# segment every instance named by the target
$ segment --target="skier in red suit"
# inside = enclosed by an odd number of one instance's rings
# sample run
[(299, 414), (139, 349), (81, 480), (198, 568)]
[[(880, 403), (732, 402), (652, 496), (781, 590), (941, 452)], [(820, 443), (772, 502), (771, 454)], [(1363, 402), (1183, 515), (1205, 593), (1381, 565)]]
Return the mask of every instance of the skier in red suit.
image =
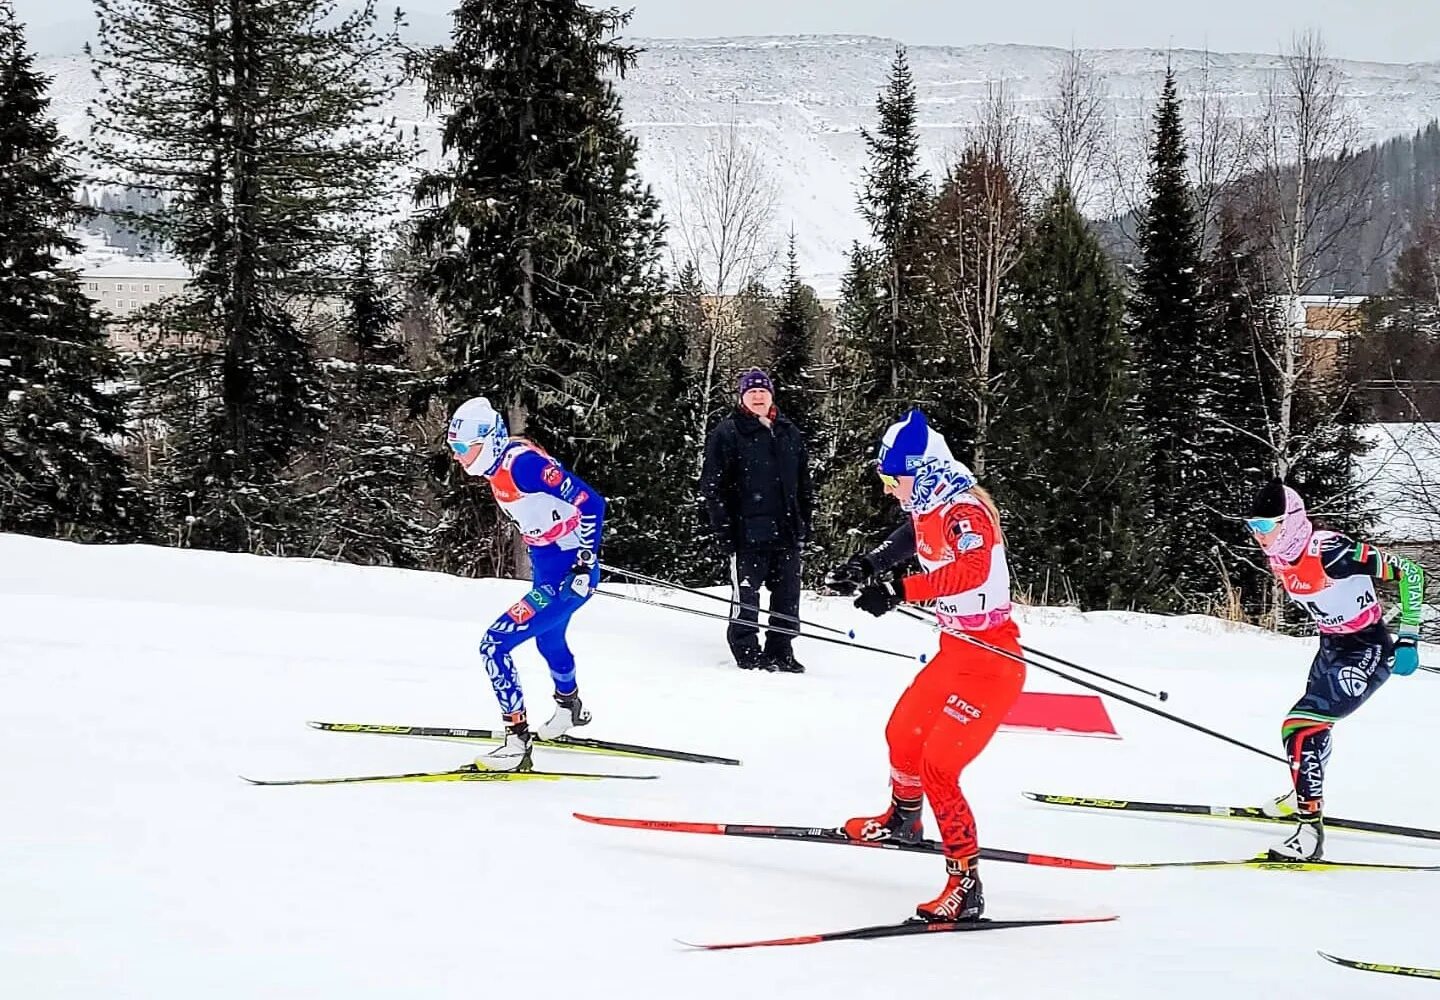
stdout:
[[(1017, 626), (1011, 616), (1010, 581), (998, 511), (966, 466), (953, 458), (942, 436), (929, 428), (922, 412), (914, 410), (887, 430), (879, 450), (878, 471), (886, 491), (912, 518), (878, 547), (834, 569), (825, 580), (830, 591), (857, 595), (856, 606), (879, 617), (904, 602), (933, 602), (941, 632), (939, 652), (918, 674), (894, 707), (886, 731), (890, 757), (891, 805), (883, 815), (848, 820), (843, 831), (854, 840), (922, 840), (922, 805), (927, 798), (937, 820), (945, 850), (947, 883), (937, 897), (916, 907), (918, 917), (930, 921), (977, 921), (985, 909), (977, 862), (979, 850), (973, 813), (959, 785), (962, 770), (983, 750), (1019, 696), (1025, 679)], [(912, 575), (889, 575), (913, 556), (923, 571)], [(1011, 659), (960, 638), (966, 635), (1017, 657)]]

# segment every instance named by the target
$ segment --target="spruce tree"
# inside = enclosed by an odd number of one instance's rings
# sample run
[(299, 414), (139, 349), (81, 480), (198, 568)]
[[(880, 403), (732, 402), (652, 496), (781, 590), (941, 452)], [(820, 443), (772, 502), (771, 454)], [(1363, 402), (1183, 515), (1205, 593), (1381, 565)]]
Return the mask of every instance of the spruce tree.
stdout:
[(1201, 233), (1193, 194), (1186, 173), (1186, 144), (1173, 68), (1168, 70), (1155, 115), (1147, 194), (1138, 233), (1139, 253), (1126, 319), (1137, 354), (1140, 406), (1151, 490), (1152, 532), (1155, 559), (1176, 607), (1195, 607), (1213, 595), (1217, 581), (1214, 561), (1209, 557), (1207, 485), (1226, 456), (1206, 452), (1203, 409), (1214, 395), (1213, 346), (1204, 324), (1200, 299)]
[(818, 399), (820, 387), (813, 371), (821, 310), (814, 292), (800, 280), (794, 232), (789, 239), (786, 270), (773, 323), (774, 360), (772, 373), (783, 412), (800, 428), (813, 458), (818, 445)]
[(1234, 596), (1238, 609), (1257, 616), (1267, 607), (1271, 574), (1242, 520), (1256, 491), (1272, 474), (1273, 452), (1269, 443), (1268, 402), (1276, 397), (1276, 374), (1260, 347), (1273, 338), (1268, 332), (1275, 314), (1269, 300), (1255, 291), (1261, 287), (1256, 260), (1234, 206), (1223, 206), (1218, 214), (1216, 243), (1202, 270), (1201, 302), (1214, 383), (1202, 401), (1203, 430), (1199, 453), (1212, 457), (1201, 481), (1193, 486), (1206, 517), (1204, 553), (1215, 566), (1219, 586)]
[(347, 290), (342, 328), (345, 339), (344, 354), (323, 363), (325, 396), (323, 442), (312, 461), (303, 461), (302, 498), (305, 551), (315, 556), (365, 564), (416, 568), (426, 563), (431, 526), (425, 489), (425, 454), (407, 420), (405, 403), (419, 381), (397, 332), (403, 309), (400, 298), (387, 276), (376, 274), (373, 249), (367, 240), (357, 248), (351, 287)]
[(836, 321), (836, 336), (822, 416), (823, 435), (817, 460), (820, 499), (815, 508), (815, 542), (827, 567), (873, 545), (899, 520), (891, 503), (884, 497), (872, 463), (884, 427), (898, 418), (878, 403), (883, 362), (874, 351), (876, 332), (883, 331), (887, 305), (881, 290), (882, 266), (879, 254), (857, 244), (852, 247), (849, 266), (843, 279)]
[(53, 118), (49, 117), (48, 79), (37, 73), (10, 0), (0, 0), (0, 530), (87, 541), (124, 541), (143, 537), (148, 527), (148, 508), (116, 446), (126, 435), (123, 399), (118, 390), (124, 375), (75, 272), (61, 265), (60, 254), (80, 251), (65, 227), (77, 219), (76, 180)]
[(1357, 385), (1367, 387), (1366, 396), (1375, 410), (1375, 419), (1384, 422), (1432, 422), (1440, 419), (1440, 207), (1431, 206), (1415, 225), (1407, 247), (1399, 254), (1385, 293), (1369, 300), (1364, 307), (1362, 327), (1352, 346), (1352, 357)]
[[(673, 438), (678, 429), (684, 429), (686, 446), (703, 453), (704, 440), (689, 429), (710, 425), (700, 417), (706, 410), (705, 347), (710, 331), (704, 286), (697, 267), (693, 262), (684, 266), (671, 282), (666, 321), (675, 341), (679, 366), (674, 398), (679, 420), (668, 431)], [(670, 547), (679, 565), (675, 567), (676, 579), (691, 585), (711, 585), (729, 582), (729, 557), (714, 544), (707, 511), (699, 490), (699, 469), (691, 462), (683, 467), (684, 478), (668, 502), (674, 504), (679, 527)]]
[(667, 314), (653, 323), (644, 337), (624, 352), (610, 373), (613, 385), (625, 384), (625, 434), (619, 445), (607, 453), (602, 481), (611, 484), (604, 554), (606, 562), (667, 579), (709, 584), (716, 581), (705, 573), (711, 534), (698, 528), (699, 497), (691, 457), (704, 443), (694, 441), (685, 418), (693, 415), (696, 385), (685, 363), (686, 338), (692, 333), (687, 316)]
[(1069, 190), (1061, 185), (1048, 200), (1018, 271), (1013, 325), (1003, 339), (1004, 404), (997, 417), (991, 478), (1006, 519), (1006, 532), (1018, 589), (1036, 601), (1074, 600), (1087, 609), (1147, 604), (1143, 520), (1144, 485), (1143, 456), (1134, 431), (1135, 409), (1130, 352), (1123, 329), (1121, 295), (1103, 251), (1081, 216)]
[(932, 283), (931, 194), (929, 179), (920, 166), (916, 89), (904, 48), (898, 46), (887, 83), (877, 99), (877, 127), (863, 132), (868, 154), (859, 201), (860, 212), (871, 228), (872, 246), (854, 248), (843, 285), (837, 319), (831, 397), (824, 419), (829, 426), (815, 541), (825, 561), (843, 558), (873, 543), (895, 521), (894, 506), (884, 499), (869, 464), (883, 429), (914, 406), (929, 407), (935, 396), (933, 388), (948, 368), (943, 362)]
[[(663, 281), (659, 266), (662, 232), (655, 199), (635, 173), (637, 142), (624, 128), (613, 79), (634, 63), (635, 51), (613, 39), (629, 17), (615, 10), (594, 10), (575, 0), (466, 0), (457, 7), (451, 47), (435, 52), (425, 68), (428, 106), (446, 114), (443, 136), (444, 165), (422, 176), (416, 188), (418, 246), (429, 258), (419, 280), (445, 309), (451, 330), (438, 347), (443, 368), (437, 383), (447, 407), (471, 395), (486, 395), (508, 418), (512, 433), (526, 433), (550, 448), (619, 507), (646, 482), (619, 477), (614, 463), (643, 457), (627, 449), (632, 409), (649, 407), (643, 388), (625, 380), (650, 352), (646, 341), (661, 320)], [(474, 520), (474, 503), (460, 497), (478, 492), (452, 470), (441, 554), (487, 548), (498, 555), (508, 548), (494, 539), (494, 520)], [(518, 567), (491, 560), (491, 572)]]
[(333, 0), (269, 0), (226, 4), (211, 0), (97, 0), (100, 48), (95, 67), (104, 87), (95, 150), (113, 183), (162, 201), (159, 210), (122, 212), (120, 217), (184, 261), (195, 275), (185, 292), (148, 319), (150, 348), (145, 372), (146, 408), (166, 424), (166, 452), (159, 463), (173, 519), (183, 543), (234, 550), (284, 552), (302, 526), (285, 478), (287, 468), (318, 438), (322, 393), (306, 311), (320, 299), (344, 294), (344, 262), (365, 218), (382, 211), (407, 148), (371, 116), (396, 86), (387, 64), (398, 43), (394, 34), (376, 33), (374, 0), (342, 14)]
[(897, 48), (887, 83), (877, 100), (878, 124), (874, 130), (862, 130), (868, 154), (860, 197), (860, 210), (870, 227), (876, 258), (874, 270), (886, 307), (880, 327), (868, 333), (868, 349), (876, 363), (875, 403), (898, 418), (909, 406), (922, 401), (934, 372), (926, 367), (929, 340), (934, 339), (928, 298), (927, 235), (931, 196), (929, 180), (920, 163), (916, 88), (904, 46)]

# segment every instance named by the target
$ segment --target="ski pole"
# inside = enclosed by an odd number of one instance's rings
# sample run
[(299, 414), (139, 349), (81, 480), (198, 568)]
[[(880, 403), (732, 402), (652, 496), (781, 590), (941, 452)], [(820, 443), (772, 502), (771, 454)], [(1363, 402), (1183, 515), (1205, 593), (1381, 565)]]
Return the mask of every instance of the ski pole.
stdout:
[[(1168, 692), (1161, 690), (1157, 692), (1130, 683), (1110, 675), (1083, 666), (1050, 653), (1039, 650), (1021, 643), (1021, 647), (1028, 655), (1042, 657), (1060, 665), (1100, 678), (1111, 683), (1150, 696), (1162, 702), (1168, 701)], [(930, 618), (903, 605), (899, 610), (907, 616), (915, 620), (935, 624)]]
[(971, 644), (1020, 663), (1036, 667), (1080, 686), (1115, 699), (1149, 713), (1241, 748), (1292, 767), (1292, 762), (1286, 758), (1162, 710), (1157, 709), (1049, 666), (1014, 654), (962, 633), (956, 636)]
[(1188, 719), (1183, 719), (1178, 716), (1152, 707), (1125, 695), (1119, 695), (1111, 690), (1067, 674), (1043, 663), (1037, 663), (1033, 660), (1028, 660), (1007, 651), (996, 648), (988, 643), (984, 643), (971, 635), (959, 635), (965, 642), (985, 649), (1021, 663), (1027, 663), (1060, 677), (1072, 684), (1076, 684), (1104, 695), (1111, 697), (1116, 700), (1137, 707), (1142, 712), (1148, 712), (1163, 719), (1168, 719), (1196, 732), (1201, 732), (1239, 748), (1246, 749), (1253, 754), (1258, 754), (1279, 762), (1287, 767), (1293, 767), (1287, 759), (1279, 755), (1252, 745), (1221, 732), (1216, 732)]
[[(605, 571), (626, 577), (642, 583), (680, 591), (731, 605), (746, 611), (761, 613), (764, 609), (744, 604), (725, 597), (670, 581), (618, 567), (602, 562), (600, 567)], [(803, 619), (795, 619), (807, 627), (845, 637), (853, 640), (855, 635), (854, 629), (846, 630)]]
[[(878, 653), (912, 661), (926, 662), (927, 657), (923, 654), (918, 656), (822, 635), (817, 635), (771, 626), (766, 631), (824, 642), (862, 651)], [(730, 616), (677, 605), (642, 597), (604, 590), (597, 588), (592, 592), (603, 596), (633, 602), (721, 621), (750, 625), (757, 625)]]

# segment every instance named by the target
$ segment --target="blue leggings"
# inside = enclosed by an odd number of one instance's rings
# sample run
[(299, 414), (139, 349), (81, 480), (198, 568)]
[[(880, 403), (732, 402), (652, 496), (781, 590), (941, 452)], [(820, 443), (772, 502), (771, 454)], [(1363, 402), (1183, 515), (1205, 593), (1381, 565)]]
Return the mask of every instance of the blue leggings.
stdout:
[(589, 598), (599, 578), (599, 567), (592, 571), (589, 590), (582, 597), (566, 585), (564, 576), (557, 580), (541, 580), (539, 572), (531, 590), (490, 627), (479, 647), (480, 652), (507, 725), (525, 720), (524, 698), (512, 657), (513, 650), (523, 642), (534, 639), (538, 650), (548, 665), (557, 694), (568, 694), (576, 690), (575, 660), (566, 640), (566, 630), (571, 617)]
[(1342, 638), (1321, 637), (1319, 650), (1312, 662), (1305, 693), (1290, 711), (1282, 725), (1282, 738), (1291, 761), (1293, 782), (1303, 812), (1321, 812), (1324, 776), (1331, 750), (1331, 731), (1335, 722), (1353, 713), (1390, 677), (1394, 653), (1388, 633), (1382, 626), (1378, 631)]

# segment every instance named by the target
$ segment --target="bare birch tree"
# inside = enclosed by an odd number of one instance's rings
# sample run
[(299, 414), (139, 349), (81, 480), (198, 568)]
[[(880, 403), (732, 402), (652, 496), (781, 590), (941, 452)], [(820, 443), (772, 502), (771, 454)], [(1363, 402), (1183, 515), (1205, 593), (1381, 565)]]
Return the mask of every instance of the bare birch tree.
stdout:
[(1371, 181), (1361, 160), (1352, 154), (1358, 139), (1358, 124), (1343, 95), (1343, 74), (1316, 32), (1297, 35), (1269, 83), (1263, 112), (1257, 128), (1254, 220), (1275, 290), (1285, 307), (1276, 341), (1267, 348), (1267, 359), (1276, 371), (1278, 399), (1270, 436), (1278, 474), (1284, 476), (1306, 444), (1294, 434), (1295, 402), (1299, 386), (1312, 373), (1315, 355), (1304, 352), (1305, 313), (1300, 298), (1322, 287), (1347, 229), (1364, 221)]
[(1188, 159), (1191, 175), (1190, 180), (1197, 202), (1197, 214), (1202, 226), (1202, 248), (1208, 252), (1214, 245), (1219, 227), (1219, 215), (1226, 194), (1253, 163), (1255, 137), (1254, 130), (1237, 114), (1213, 79), (1211, 53), (1207, 50), (1203, 54), (1197, 83), (1187, 102), (1190, 113), (1190, 145)]
[(1075, 195), (1077, 203), (1083, 207), (1088, 186), (1104, 151), (1107, 127), (1105, 85), (1093, 63), (1079, 51), (1071, 49), (1056, 68), (1053, 84), (1053, 96), (1042, 109), (1043, 147), (1048, 182), (1052, 185), (1063, 181)]
[[(778, 254), (774, 231), (777, 202), (777, 184), (755, 145), (744, 135), (734, 115), (708, 143), (698, 169), (677, 179), (678, 196), (671, 199), (672, 230), (675, 235), (671, 248), (677, 267), (692, 262), (706, 300), (702, 341), (697, 347), (702, 375), (703, 404), (697, 415), (696, 440), (703, 442), (718, 379), (736, 359), (743, 319), (742, 293), (762, 282), (775, 265)], [(697, 469), (703, 460), (703, 447), (696, 457)]]
[(970, 365), (970, 393), (974, 407), (974, 470), (983, 478), (993, 398), (992, 356), (1009, 276), (1022, 259), (1027, 200), (1035, 183), (1032, 134), (1020, 117), (1003, 82), (991, 82), (977, 122), (956, 162), (948, 169), (937, 206), (940, 246), (937, 287), (954, 331), (964, 339)]

